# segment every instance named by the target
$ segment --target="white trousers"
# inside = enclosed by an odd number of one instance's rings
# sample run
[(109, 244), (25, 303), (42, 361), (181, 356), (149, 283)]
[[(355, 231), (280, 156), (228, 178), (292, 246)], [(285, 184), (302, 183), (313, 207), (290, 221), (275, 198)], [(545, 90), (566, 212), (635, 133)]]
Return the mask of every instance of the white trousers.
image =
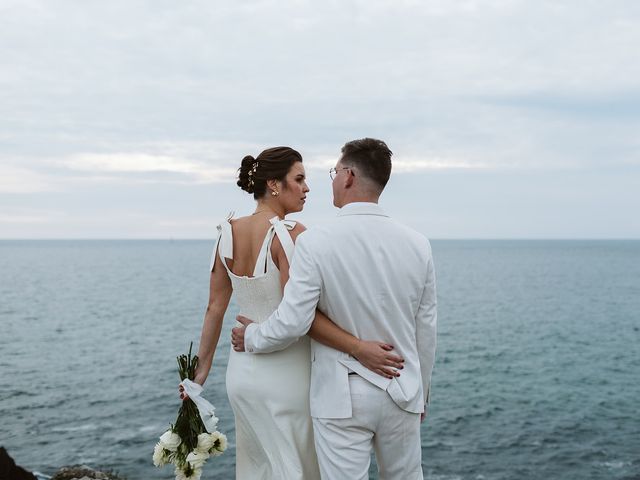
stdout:
[(367, 480), (372, 448), (374, 448), (380, 480), (422, 480), (420, 425), (420, 414), (409, 413), (398, 407), (386, 392), (357, 375), (349, 375), (353, 414), (351, 418), (341, 419), (313, 418), (314, 436), (322, 480)]

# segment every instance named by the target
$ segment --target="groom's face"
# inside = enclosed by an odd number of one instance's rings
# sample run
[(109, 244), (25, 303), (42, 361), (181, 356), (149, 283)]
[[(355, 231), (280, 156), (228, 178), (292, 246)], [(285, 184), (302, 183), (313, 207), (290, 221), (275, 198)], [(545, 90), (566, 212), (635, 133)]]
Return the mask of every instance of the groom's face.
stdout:
[(344, 182), (346, 174), (347, 175), (351, 173), (347, 170), (345, 170), (341, 158), (335, 166), (336, 173), (334, 178), (332, 181), (333, 201), (333, 205), (338, 208), (342, 208), (344, 205), (345, 182)]

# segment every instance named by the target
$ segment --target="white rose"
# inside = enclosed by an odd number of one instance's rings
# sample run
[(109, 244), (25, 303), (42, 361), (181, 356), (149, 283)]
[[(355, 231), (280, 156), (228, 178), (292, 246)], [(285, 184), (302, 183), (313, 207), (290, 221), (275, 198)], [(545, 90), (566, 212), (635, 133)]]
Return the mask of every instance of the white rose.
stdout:
[(172, 452), (175, 452), (182, 441), (178, 434), (175, 433), (170, 430), (166, 431), (160, 438), (160, 444), (163, 448)]
[(205, 452), (193, 451), (187, 455), (186, 461), (195, 469), (201, 468), (209, 457), (209, 453)]
[(218, 431), (220, 439), (220, 444), (218, 447), (218, 449), (222, 452), (223, 452), (227, 449), (228, 443), (226, 435), (223, 434), (219, 432)]
[(217, 428), (217, 425), (219, 421), (218, 417), (217, 417), (214, 415), (212, 415), (210, 422), (214, 422), (213, 423), (212, 427), (211, 425), (209, 426), (213, 429)]
[(174, 472), (176, 477), (176, 480), (200, 480), (200, 478), (202, 474), (202, 469), (200, 468), (192, 469), (192, 471), (191, 475), (187, 475), (183, 470), (178, 467), (176, 467)]
[(214, 447), (216, 440), (211, 434), (203, 433), (198, 436), (197, 450), (203, 452), (209, 453), (210, 449)]
[(176, 466), (175, 471), (175, 480), (188, 480), (188, 478), (182, 469), (179, 468), (181, 467)]
[(159, 443), (154, 446), (153, 462), (156, 467), (161, 467), (167, 464), (167, 455), (165, 454), (165, 450), (162, 445)]
[(226, 449), (228, 444), (226, 436), (217, 430), (216, 432), (212, 433), (210, 436), (216, 440), (215, 450), (211, 453), (216, 456), (221, 455)]

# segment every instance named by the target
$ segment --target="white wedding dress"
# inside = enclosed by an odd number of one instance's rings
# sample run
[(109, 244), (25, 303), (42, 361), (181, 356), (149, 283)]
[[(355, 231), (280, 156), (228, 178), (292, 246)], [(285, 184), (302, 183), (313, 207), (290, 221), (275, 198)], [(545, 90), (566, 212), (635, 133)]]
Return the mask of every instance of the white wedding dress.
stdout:
[[(237, 353), (231, 347), (226, 378), (226, 386), (229, 399), (235, 415), (236, 437), (236, 478), (243, 480), (314, 480), (320, 478), (313, 439), (312, 423), (309, 411), (310, 355), (309, 339), (305, 336), (284, 350), (267, 354)], [(233, 285), (233, 295), (242, 315), (258, 323), (266, 320), (279, 304), (282, 298), (280, 274), (272, 259), (271, 244), (275, 234), (279, 239), (290, 262), (293, 251), (293, 242), (287, 230), (295, 227), (295, 222), (282, 221), (274, 217), (259, 254), (253, 277), (235, 275), (229, 268), (225, 258), (233, 259), (233, 242), (230, 218), (218, 226), (220, 237), (212, 258), (212, 269), (217, 251)]]

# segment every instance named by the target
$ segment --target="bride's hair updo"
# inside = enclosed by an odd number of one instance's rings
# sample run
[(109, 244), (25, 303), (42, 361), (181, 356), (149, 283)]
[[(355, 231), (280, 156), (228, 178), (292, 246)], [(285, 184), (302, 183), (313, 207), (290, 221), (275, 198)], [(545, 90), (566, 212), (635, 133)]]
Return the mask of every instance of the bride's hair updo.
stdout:
[(267, 192), (267, 180), (283, 180), (295, 162), (302, 162), (302, 156), (295, 150), (289, 147), (275, 147), (264, 150), (256, 159), (250, 155), (245, 156), (242, 160), (241, 165), (238, 171), (238, 178), (237, 185), (243, 190), (253, 195), (255, 199), (259, 199)]

